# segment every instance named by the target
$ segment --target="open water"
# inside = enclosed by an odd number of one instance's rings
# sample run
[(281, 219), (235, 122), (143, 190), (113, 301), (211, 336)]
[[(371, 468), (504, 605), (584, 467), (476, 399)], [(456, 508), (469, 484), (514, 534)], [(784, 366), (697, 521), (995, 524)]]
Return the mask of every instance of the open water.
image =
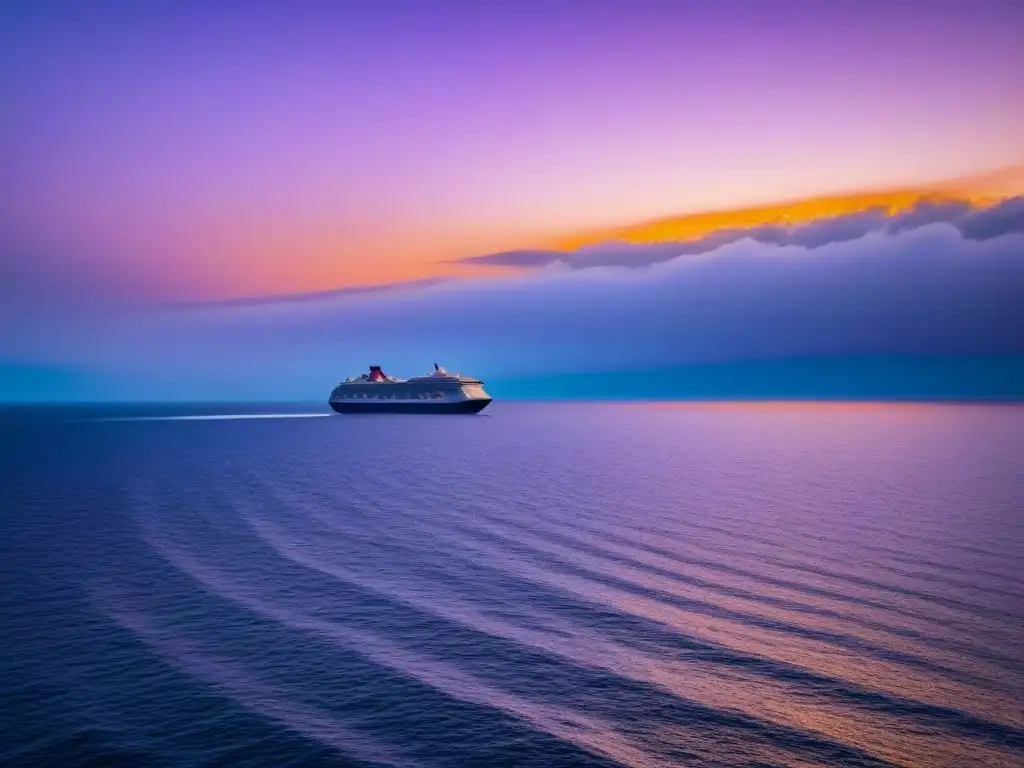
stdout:
[(3, 411), (5, 468), (0, 544), (0, 764), (7, 766), (740, 766), (1021, 766), (1024, 759), (1024, 408), (1011, 406), (788, 404), (497, 404), (478, 416), (327, 416), (322, 409), (154, 407)]

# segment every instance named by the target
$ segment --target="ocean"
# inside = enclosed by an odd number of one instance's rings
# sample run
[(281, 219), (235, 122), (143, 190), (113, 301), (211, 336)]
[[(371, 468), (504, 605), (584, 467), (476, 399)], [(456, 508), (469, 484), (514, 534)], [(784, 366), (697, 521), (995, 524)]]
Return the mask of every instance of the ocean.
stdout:
[(997, 405), (755, 403), (497, 403), (477, 416), (328, 415), (323, 407), (119, 406), (4, 410), (3, 516), (0, 540), (0, 677), (3, 693), (0, 763), (5, 766), (538, 766), (745, 766), (1024, 766), (1024, 407)]

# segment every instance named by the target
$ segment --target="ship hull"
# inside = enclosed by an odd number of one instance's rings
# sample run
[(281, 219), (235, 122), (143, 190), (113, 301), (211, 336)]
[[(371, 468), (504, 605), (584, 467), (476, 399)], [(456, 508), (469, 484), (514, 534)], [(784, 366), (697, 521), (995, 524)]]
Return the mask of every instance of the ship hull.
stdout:
[(398, 402), (376, 401), (330, 401), (329, 405), (337, 414), (378, 413), (431, 414), (472, 414), (479, 413), (493, 401), (488, 398), (480, 398), (457, 401), (437, 402)]

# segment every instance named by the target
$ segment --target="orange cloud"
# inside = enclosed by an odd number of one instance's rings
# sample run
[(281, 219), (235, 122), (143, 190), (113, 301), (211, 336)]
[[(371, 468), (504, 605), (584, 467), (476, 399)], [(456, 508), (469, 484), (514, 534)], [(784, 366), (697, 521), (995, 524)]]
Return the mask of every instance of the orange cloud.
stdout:
[(908, 209), (920, 201), (938, 202), (952, 200), (964, 200), (976, 205), (987, 205), (1024, 192), (1024, 163), (992, 172), (935, 183), (910, 187), (820, 196), (753, 207), (692, 213), (568, 235), (545, 243), (544, 247), (567, 251), (601, 242), (618, 241), (641, 243), (694, 240), (721, 229), (742, 229), (765, 225), (791, 225), (879, 208), (891, 214)]
[[(739, 229), (768, 224), (794, 225), (875, 208), (886, 208), (891, 214), (925, 200), (965, 199), (977, 204), (987, 204), (1024, 190), (1024, 164), (992, 173), (916, 187), (816, 197), (761, 206), (695, 213), (565, 235), (516, 232), (511, 225), (498, 229), (467, 222), (459, 227), (440, 230), (428, 225), (385, 227), (372, 235), (329, 221), (279, 221), (273, 218), (218, 228), (197, 226), (199, 244), (183, 243), (181, 249), (202, 265), (203, 289), (192, 291), (192, 299), (231, 299), (258, 295), (312, 292), (358, 286), (384, 285), (440, 277), (480, 276), (479, 270), (460, 262), (467, 256), (516, 247), (530, 241), (547, 250), (568, 251), (587, 245), (612, 240), (640, 243), (695, 240), (720, 229)], [(489, 263), (488, 277), (521, 272), (517, 266)]]

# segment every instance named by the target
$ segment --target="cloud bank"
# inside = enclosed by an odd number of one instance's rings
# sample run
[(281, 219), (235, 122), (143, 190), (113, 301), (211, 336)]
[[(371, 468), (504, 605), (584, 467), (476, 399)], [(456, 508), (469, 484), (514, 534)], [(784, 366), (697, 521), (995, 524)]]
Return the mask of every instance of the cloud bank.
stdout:
[(827, 245), (861, 238), (873, 232), (894, 234), (937, 223), (944, 223), (955, 227), (965, 239), (986, 240), (1014, 233), (1024, 233), (1024, 196), (1017, 196), (980, 209), (974, 207), (967, 201), (951, 199), (942, 201), (922, 200), (908, 210), (890, 216), (885, 208), (874, 208), (788, 227), (775, 225), (717, 231), (695, 240), (680, 242), (645, 243), (609, 242), (581, 248), (570, 252), (554, 250), (518, 250), (468, 257), (457, 262), (468, 265), (537, 268), (558, 262), (576, 270), (610, 265), (637, 268), (672, 260), (678, 257), (709, 253), (725, 245), (747, 239), (767, 245), (790, 245), (813, 249)]
[(370, 293), (317, 297), (296, 301), (190, 307), (92, 317), (74, 324), (35, 328), (31, 345), (5, 341), (7, 359), (31, 359), (87, 373), (106, 397), (211, 397), (321, 400), (333, 383), (373, 362), (398, 375), (420, 374), (435, 361), (494, 380), (551, 374), (811, 357), (856, 356), (1024, 355), (1024, 240), (1020, 199), (981, 213), (924, 207), (861, 230), (872, 217), (866, 214), (803, 229), (777, 243), (751, 233), (702, 252), (665, 257), (646, 246), (636, 247), (650, 262), (639, 267), (550, 264), (514, 278), (468, 280)]

